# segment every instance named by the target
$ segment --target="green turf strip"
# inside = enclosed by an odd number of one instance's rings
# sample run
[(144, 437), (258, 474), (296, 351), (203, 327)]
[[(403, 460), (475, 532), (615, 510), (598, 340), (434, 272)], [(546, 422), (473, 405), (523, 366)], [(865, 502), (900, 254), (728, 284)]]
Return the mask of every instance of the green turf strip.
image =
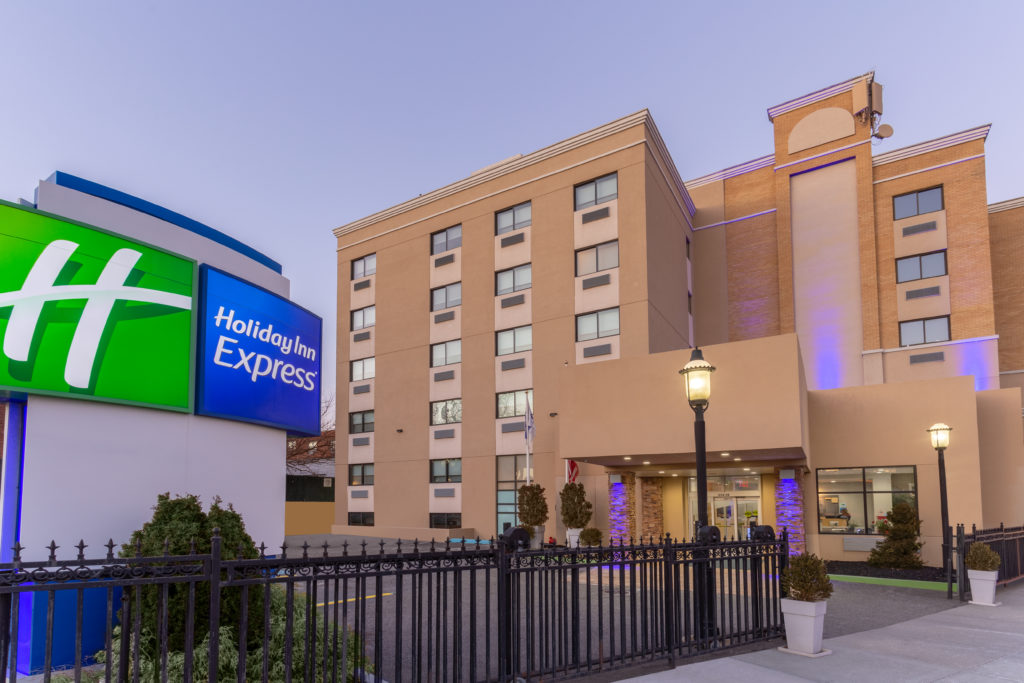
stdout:
[[(836, 581), (845, 582), (913, 588), (946, 592), (948, 586), (943, 582), (883, 578), (829, 574), (829, 578)], [(955, 592), (957, 589), (957, 585), (955, 582), (953, 585)]]

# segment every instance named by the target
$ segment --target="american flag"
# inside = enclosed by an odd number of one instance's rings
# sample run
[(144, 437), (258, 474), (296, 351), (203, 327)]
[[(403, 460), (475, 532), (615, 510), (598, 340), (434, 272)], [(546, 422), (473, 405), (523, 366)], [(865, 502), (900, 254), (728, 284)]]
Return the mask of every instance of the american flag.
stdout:
[(535, 432), (535, 427), (533, 414), (530, 403), (529, 398), (527, 398), (526, 405), (526, 409), (524, 417), (524, 435), (528, 448), (532, 443)]

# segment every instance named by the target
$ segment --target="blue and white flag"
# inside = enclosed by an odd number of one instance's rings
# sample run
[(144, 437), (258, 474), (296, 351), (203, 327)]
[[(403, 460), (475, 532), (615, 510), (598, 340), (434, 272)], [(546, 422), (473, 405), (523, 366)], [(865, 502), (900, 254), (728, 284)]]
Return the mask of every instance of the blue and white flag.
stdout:
[(530, 403), (529, 397), (527, 397), (526, 404), (526, 410), (524, 416), (524, 437), (528, 447), (532, 445), (533, 438), (535, 433), (535, 427), (533, 414)]

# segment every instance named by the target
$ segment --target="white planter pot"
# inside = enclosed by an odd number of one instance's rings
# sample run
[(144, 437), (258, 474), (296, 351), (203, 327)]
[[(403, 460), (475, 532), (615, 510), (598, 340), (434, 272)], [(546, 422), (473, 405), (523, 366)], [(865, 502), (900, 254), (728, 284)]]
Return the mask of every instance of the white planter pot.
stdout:
[(579, 538), (583, 528), (569, 528), (566, 530), (567, 538), (567, 543), (569, 548), (575, 548), (579, 546)]
[(543, 544), (546, 539), (544, 535), (545, 528), (544, 524), (539, 526), (534, 526), (530, 544), (530, 549), (541, 549)]
[(780, 650), (807, 656), (819, 656), (831, 653), (827, 650), (821, 650), (824, 616), (826, 612), (827, 601), (808, 602), (782, 598), (781, 602), (787, 641), (787, 647)]
[(998, 571), (984, 571), (967, 569), (967, 571), (972, 598), (971, 603), (988, 606), (996, 606), (1001, 603), (995, 603), (995, 594)]

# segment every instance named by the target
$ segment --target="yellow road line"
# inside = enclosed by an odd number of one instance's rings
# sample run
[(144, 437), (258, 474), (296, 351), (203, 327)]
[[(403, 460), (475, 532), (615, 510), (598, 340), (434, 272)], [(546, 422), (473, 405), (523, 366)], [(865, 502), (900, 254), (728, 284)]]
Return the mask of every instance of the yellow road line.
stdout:
[[(377, 595), (368, 595), (361, 598), (348, 598), (343, 602), (354, 602), (360, 599), (374, 599), (378, 597)], [(332, 602), (317, 603), (316, 607), (332, 606), (333, 605), (338, 604), (343, 601), (330, 601)], [(393, 595), (393, 593), (388, 592), (383, 594), (379, 597), (387, 597)]]

